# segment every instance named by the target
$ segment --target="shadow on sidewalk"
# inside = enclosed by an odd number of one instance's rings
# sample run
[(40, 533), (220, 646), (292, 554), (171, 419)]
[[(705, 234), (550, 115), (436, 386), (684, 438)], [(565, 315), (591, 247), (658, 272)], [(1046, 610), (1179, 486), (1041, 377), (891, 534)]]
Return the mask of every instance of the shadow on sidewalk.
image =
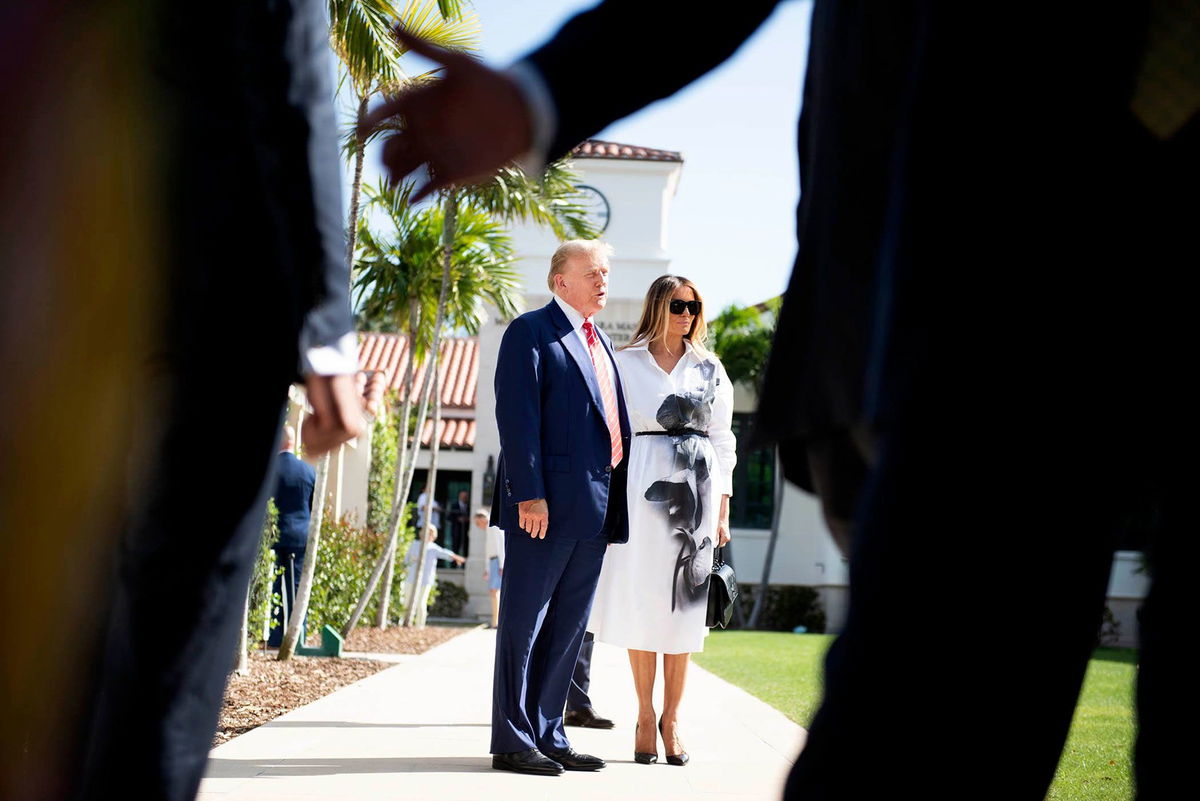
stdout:
[(206, 773), (206, 779), (252, 778), (262, 776), (309, 776), (351, 774), (435, 773), (473, 773), (492, 772), (491, 756), (474, 757), (420, 757), (362, 758), (256, 759), (234, 759), (210, 758)]

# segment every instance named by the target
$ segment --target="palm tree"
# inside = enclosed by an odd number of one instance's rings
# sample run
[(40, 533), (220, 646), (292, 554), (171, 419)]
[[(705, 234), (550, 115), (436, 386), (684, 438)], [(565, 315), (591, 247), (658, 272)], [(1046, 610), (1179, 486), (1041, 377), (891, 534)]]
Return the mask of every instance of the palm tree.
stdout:
[[(463, 13), (461, 0), (409, 0), (400, 11), (390, 0), (329, 0), (330, 41), (343, 66), (343, 81), (348, 81), (357, 102), (357, 112), (345, 146), (354, 163), (348, 226), (347, 260), (352, 277), (356, 250), (362, 174), (365, 148), (371, 138), (359, 134), (371, 98), (382, 92), (397, 93), (407, 85), (431, 79), (432, 72), (410, 77), (401, 69), (400, 59), (408, 50), (394, 38), (392, 30), (400, 23), (450, 50), (468, 50), (476, 45), (479, 28), (477, 16)], [(291, 621), (281, 643), (279, 660), (289, 659), (295, 649), (315, 573), (315, 559), (324, 509), (324, 492), (329, 456), (325, 455), (317, 465), (318, 490), (314, 495), (316, 507), (310, 519), (308, 550), (313, 554), (305, 563)]]
[[(375, 233), (365, 221), (360, 227), (362, 244), (356, 288), (363, 320), (401, 331), (409, 338), (411, 352), (402, 386), (401, 438), (392, 515), (386, 545), (354, 612), (342, 630), (347, 637), (356, 625), (380, 578), (394, 565), (401, 520), (399, 512), (412, 486), (420, 440), (436, 382), (436, 349), (440, 346), (439, 325), (476, 334), (486, 317), (484, 304), (491, 304), (505, 318), (516, 314), (521, 281), (513, 266), (513, 252), (507, 231), (488, 213), (470, 204), (460, 210), (451, 247), (451, 275), (448, 285), (444, 280), (444, 235), (448, 229), (442, 207), (415, 208), (407, 202), (413, 188), (409, 185), (393, 188), (381, 181), (378, 187), (368, 191), (369, 206), (383, 212), (395, 229), (386, 236)], [(415, 426), (409, 426), (416, 368), (424, 362), (426, 373)], [(409, 430), (416, 430), (410, 452), (407, 439)], [(382, 591), (381, 605), (388, 605), (386, 589)], [(439, 306), (444, 320), (439, 322)]]
[[(594, 237), (597, 233), (588, 221), (581, 205), (575, 174), (560, 160), (548, 165), (540, 182), (531, 181), (517, 166), (507, 166), (490, 179), (474, 186), (463, 188), (454, 187), (443, 192), (443, 278), (434, 330), (435, 344), (432, 352), (435, 362), (438, 355), (437, 343), (441, 335), (448, 290), (451, 280), (453, 242), (459, 222), (459, 203), (476, 206), (497, 218), (509, 221), (526, 220), (550, 227), (559, 238)], [(427, 540), (421, 535), (415, 576), (411, 582), (414, 600), (423, 577)], [(435, 486), (440, 438), (436, 436), (440, 407), (435, 412), (435, 424), (429, 478), (430, 487)], [(416, 617), (415, 604), (410, 604), (406, 612), (405, 625), (411, 625)], [(434, 497), (429, 493), (424, 519), (430, 519)]]
[(371, 99), (382, 93), (395, 94), (415, 84), (431, 79), (433, 71), (410, 77), (402, 68), (401, 59), (409, 51), (397, 41), (392, 32), (401, 21), (406, 29), (449, 50), (470, 51), (477, 47), (480, 28), (477, 16), (472, 12), (464, 12), (462, 0), (410, 0), (399, 10), (391, 0), (328, 0), (331, 45), (341, 61), (344, 81), (348, 83), (356, 102), (356, 115), (346, 137), (345, 148), (354, 165), (348, 224), (348, 258), (352, 261), (356, 250), (362, 174), (366, 144), (386, 129), (380, 129), (368, 136), (360, 133)]

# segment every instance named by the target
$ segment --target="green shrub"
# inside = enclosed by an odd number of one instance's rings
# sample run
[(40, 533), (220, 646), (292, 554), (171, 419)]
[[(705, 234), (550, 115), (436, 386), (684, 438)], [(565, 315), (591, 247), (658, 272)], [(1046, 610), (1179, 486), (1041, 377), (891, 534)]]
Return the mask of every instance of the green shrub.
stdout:
[[(358, 526), (353, 516), (345, 515), (336, 520), (327, 509), (323, 521), (307, 621), (308, 632), (315, 635), (327, 624), (340, 630), (352, 613), (386, 542), (386, 534)], [(397, 622), (403, 610), (403, 599), (399, 590), (404, 574), (403, 558), (397, 558), (392, 587), (389, 618)], [(373, 625), (377, 613), (379, 592), (378, 587), (360, 619), (360, 626)], [(402, 528), (397, 551), (402, 556), (413, 533), (410, 529)]]
[[(371, 461), (368, 474), (367, 527), (376, 532), (382, 532), (387, 528), (392, 510), (395, 487), (395, 474), (398, 455), (398, 415), (381, 412), (374, 422), (371, 444)], [(384, 405), (385, 409), (391, 408), (394, 399), (390, 397)]]
[[(791, 631), (798, 626), (805, 626), (809, 633), (824, 633), (826, 626), (826, 617), (817, 591), (810, 587), (795, 585), (770, 585), (758, 622), (757, 629), (771, 631)], [(744, 617), (748, 620), (753, 608), (755, 596), (759, 589), (757, 585), (744, 585), (740, 586)]]
[(431, 595), (431, 605), (428, 611), (429, 616), (449, 618), (460, 618), (462, 614), (468, 599), (468, 593), (462, 586), (449, 582), (436, 582)]
[(281, 603), (281, 597), (273, 591), (273, 583), (282, 570), (276, 567), (273, 548), (279, 537), (278, 526), (278, 511), (273, 499), (269, 499), (255, 566), (251, 579), (249, 600), (247, 612), (247, 649), (261, 646), (268, 631), (268, 626), (273, 626), (272, 609)]

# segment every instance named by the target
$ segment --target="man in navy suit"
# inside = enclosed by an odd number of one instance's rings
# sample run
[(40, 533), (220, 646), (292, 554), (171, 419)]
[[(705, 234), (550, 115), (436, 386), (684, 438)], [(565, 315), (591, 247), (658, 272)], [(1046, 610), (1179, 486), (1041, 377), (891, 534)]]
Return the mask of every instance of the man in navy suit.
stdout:
[[(311, 510), (316, 477), (314, 468), (298, 458), (294, 452), (296, 431), (289, 425), (284, 427), (281, 448), (276, 461), (276, 484), (274, 499), (278, 513), (279, 538), (274, 548), (277, 568), (282, 568), (282, 574), (276, 578), (273, 589), (281, 598), (282, 604), (275, 608), (276, 625), (271, 629), (267, 645), (278, 647), (294, 606), (296, 590), (305, 559)], [(305, 636), (302, 628), (301, 643)]]
[(602, 759), (573, 751), (563, 729), (564, 708), (606, 547), (628, 539), (625, 499), (626, 465), (630, 429), (610, 341), (590, 319), (607, 304), (609, 246), (598, 242), (576, 240), (561, 244), (552, 258), (548, 283), (555, 297), (547, 306), (522, 315), (510, 323), (499, 348), (495, 382), (497, 422), (501, 444), (491, 522), (506, 531), (505, 590), (501, 597), (495, 668), (491, 751), (494, 768), (532, 774), (557, 775), (566, 770), (594, 771), (606, 766)]

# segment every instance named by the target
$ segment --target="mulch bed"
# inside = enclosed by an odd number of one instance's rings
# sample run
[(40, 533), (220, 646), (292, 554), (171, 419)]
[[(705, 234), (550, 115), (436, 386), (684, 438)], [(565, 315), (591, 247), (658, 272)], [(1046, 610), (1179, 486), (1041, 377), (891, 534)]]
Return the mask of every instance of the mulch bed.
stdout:
[[(248, 675), (231, 674), (226, 689), (225, 698), (213, 744), (218, 745), (255, 728), (287, 712), (315, 701), (336, 690), (390, 667), (392, 663), (377, 660), (296, 656), (286, 662), (277, 661), (274, 653), (255, 652), (250, 655)], [(373, 628), (358, 628), (344, 644), (345, 650), (390, 653), (420, 654), (472, 628), (429, 626), (422, 630), (394, 627), (383, 631)]]

